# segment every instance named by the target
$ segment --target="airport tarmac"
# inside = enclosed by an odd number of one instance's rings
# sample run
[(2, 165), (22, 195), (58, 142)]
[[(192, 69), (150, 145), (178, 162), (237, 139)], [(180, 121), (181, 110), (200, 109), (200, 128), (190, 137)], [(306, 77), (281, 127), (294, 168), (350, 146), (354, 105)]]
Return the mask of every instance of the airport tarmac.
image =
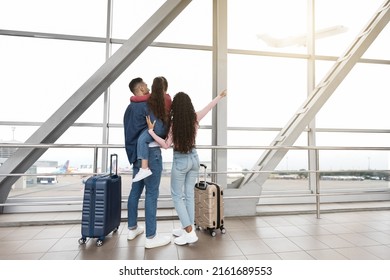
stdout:
[[(13, 189), (10, 193), (7, 204), (15, 206), (7, 206), (7, 212), (17, 211), (18, 212), (33, 211), (33, 207), (40, 206), (40, 211), (54, 211), (59, 205), (63, 204), (62, 210), (67, 211), (77, 211), (81, 210), (84, 190), (84, 183), (86, 178), (79, 175), (58, 175), (58, 183), (54, 184), (28, 184), (26, 188), (20, 189)], [(360, 201), (364, 194), (374, 201), (383, 200), (389, 200), (390, 182), (382, 180), (346, 181), (336, 181), (320, 180), (320, 187), (321, 193), (326, 195), (321, 200), (324, 202), (339, 202), (345, 200), (344, 195), (349, 192), (360, 193), (354, 197), (349, 196), (348, 200), (355, 200)], [(307, 203), (314, 205), (315, 201), (314, 192), (310, 188), (308, 179), (290, 180), (292, 179), (268, 179), (263, 186), (262, 195), (259, 204), (264, 205)], [(159, 202), (159, 207), (172, 207), (170, 191), (170, 176), (166, 175), (161, 178)], [(126, 207), (127, 198), (129, 194), (131, 186), (131, 175), (127, 174), (122, 174), (122, 199), (123, 207)], [(335, 196), (326, 196), (330, 193), (335, 193)], [(232, 177), (228, 180), (234, 180)]]

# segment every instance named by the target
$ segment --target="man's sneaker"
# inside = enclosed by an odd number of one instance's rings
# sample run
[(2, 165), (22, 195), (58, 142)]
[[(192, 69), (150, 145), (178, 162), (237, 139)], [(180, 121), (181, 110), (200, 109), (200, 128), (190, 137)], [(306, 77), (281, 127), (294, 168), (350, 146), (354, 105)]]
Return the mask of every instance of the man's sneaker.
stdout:
[(168, 245), (171, 241), (170, 237), (166, 236), (159, 236), (156, 234), (153, 238), (149, 239), (150, 238), (146, 238), (145, 244), (145, 248), (149, 248), (147, 249)]
[(192, 231), (188, 233), (185, 231), (182, 232), (184, 233), (180, 236), (174, 239), (174, 243), (178, 245), (183, 245), (187, 244), (194, 243), (198, 240), (198, 238), (195, 232), (194, 228), (192, 228)]
[(172, 230), (172, 234), (176, 237), (178, 237), (182, 235), (182, 234), (186, 231), (181, 228), (177, 228), (179, 229), (174, 229)]
[(149, 176), (153, 174), (152, 173), (150, 169), (148, 167), (147, 169), (141, 168), (137, 174), (135, 176), (132, 181), (133, 182), (137, 182), (143, 179), (144, 179)]
[(134, 229), (129, 229), (127, 237), (127, 240), (132, 240), (144, 232), (144, 228), (140, 226), (136, 226), (138, 227)]

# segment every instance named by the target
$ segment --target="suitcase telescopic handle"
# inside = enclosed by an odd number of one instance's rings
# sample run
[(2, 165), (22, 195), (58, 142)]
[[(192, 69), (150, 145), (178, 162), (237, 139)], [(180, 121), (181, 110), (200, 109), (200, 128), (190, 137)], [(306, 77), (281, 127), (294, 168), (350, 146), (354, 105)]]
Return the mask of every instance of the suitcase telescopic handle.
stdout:
[(114, 174), (113, 173), (112, 171), (113, 167), (113, 158), (115, 158), (115, 175), (119, 174), (118, 173), (118, 155), (116, 154), (111, 154), (110, 157), (110, 175)]
[[(204, 168), (204, 181), (206, 184), (207, 178), (207, 166), (204, 164), (199, 164), (201, 165), (199, 166)], [(198, 172), (198, 182), (200, 182), (200, 175)]]

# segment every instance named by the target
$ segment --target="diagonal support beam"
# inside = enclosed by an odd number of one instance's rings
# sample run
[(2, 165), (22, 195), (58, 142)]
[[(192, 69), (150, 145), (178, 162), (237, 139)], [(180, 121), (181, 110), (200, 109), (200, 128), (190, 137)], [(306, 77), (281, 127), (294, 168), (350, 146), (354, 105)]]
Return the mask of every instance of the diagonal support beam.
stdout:
[[(185, 8), (192, 0), (167, 0), (120, 48), (49, 118), (26, 142), (27, 144), (50, 143), (54, 143), (99, 97), (155, 39)], [(19, 148), (0, 168), (0, 174), (23, 173), (27, 171), (40, 157), (48, 149), (26, 148)], [(0, 203), (5, 203), (12, 186), (20, 178), (16, 176), (2, 176), (0, 179)]]
[[(347, 50), (338, 60), (304, 103), (298, 110), (292, 118), (273, 141), (270, 146), (272, 147), (285, 146), (290, 146), (294, 144), (297, 139), (330, 97), (369, 47), (379, 34), (389, 22), (390, 18), (390, 1), (386, 0), (374, 15), (367, 25)], [(252, 170), (261, 171), (273, 171), (283, 158), (288, 151), (287, 149), (274, 149), (265, 151)], [(267, 179), (269, 174), (267, 172), (248, 175), (240, 187), (244, 186), (250, 182), (250, 185), (256, 184), (261, 187)]]

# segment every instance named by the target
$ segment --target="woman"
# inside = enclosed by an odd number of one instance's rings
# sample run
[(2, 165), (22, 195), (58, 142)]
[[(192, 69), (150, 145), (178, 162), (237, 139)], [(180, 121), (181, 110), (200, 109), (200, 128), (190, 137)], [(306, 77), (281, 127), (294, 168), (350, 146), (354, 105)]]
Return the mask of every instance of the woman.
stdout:
[(183, 245), (196, 242), (198, 238), (195, 232), (194, 223), (194, 215), (195, 211), (194, 202), (194, 188), (199, 172), (199, 160), (195, 145), (195, 141), (199, 123), (207, 114), (222, 98), (226, 96), (227, 91), (225, 89), (215, 98), (201, 111), (195, 112), (193, 105), (189, 96), (185, 92), (180, 92), (175, 95), (173, 99), (170, 114), (169, 132), (167, 138), (163, 139), (154, 132), (154, 122), (151, 121), (149, 116), (147, 116), (147, 121), (150, 135), (160, 144), (160, 146), (166, 149), (173, 145), (173, 162), (171, 176), (171, 193), (175, 208), (181, 222), (182, 228), (173, 230), (173, 235), (176, 236), (174, 242), (178, 245)]

